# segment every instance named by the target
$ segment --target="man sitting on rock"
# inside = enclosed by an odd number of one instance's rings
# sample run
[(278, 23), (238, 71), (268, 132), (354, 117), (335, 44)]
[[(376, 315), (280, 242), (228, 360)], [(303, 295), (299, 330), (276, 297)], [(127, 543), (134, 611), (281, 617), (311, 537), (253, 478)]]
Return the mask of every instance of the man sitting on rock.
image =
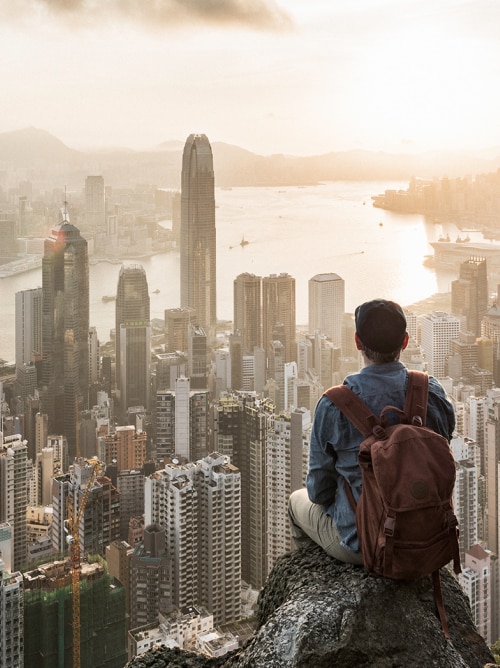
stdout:
[[(298, 547), (316, 542), (330, 555), (344, 562), (363, 565), (363, 561), (357, 536), (355, 514), (346, 495), (345, 485), (349, 483), (355, 502), (359, 499), (361, 491), (361, 472), (358, 462), (359, 447), (364, 437), (327, 397), (323, 395), (316, 407), (310, 441), (309, 464), (306, 487), (292, 493), (289, 500), (289, 513), (294, 541)], [(408, 378), (408, 370), (398, 359), (408, 343), (405, 315), (401, 307), (392, 301), (377, 299), (361, 304), (355, 311), (355, 342), (363, 357), (364, 365), (360, 372), (347, 376), (344, 383), (359, 396), (377, 417), (388, 404), (403, 409)], [(454, 411), (443, 388), (435, 378), (430, 377), (426, 426), (450, 440), (455, 427)], [(388, 414), (388, 425), (397, 421), (398, 416)]]

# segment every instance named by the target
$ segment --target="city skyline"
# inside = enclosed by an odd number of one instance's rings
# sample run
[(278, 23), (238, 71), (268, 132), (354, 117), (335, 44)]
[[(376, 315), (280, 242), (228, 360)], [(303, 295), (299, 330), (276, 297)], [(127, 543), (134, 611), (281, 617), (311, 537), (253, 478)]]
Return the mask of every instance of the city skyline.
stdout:
[(3, 66), (5, 101), (0, 116), (0, 132), (29, 126), (42, 127), (72, 147), (123, 146), (146, 149), (168, 140), (182, 141), (190, 132), (205, 132), (213, 141), (224, 141), (260, 153), (288, 153), (308, 155), (355, 148), (407, 153), (435, 149), (483, 149), (500, 145), (500, 131), (497, 126), (500, 98), (494, 87), (500, 62), (496, 32), (500, 10), (498, 3), (445, 0), (440, 3), (357, 0), (353, 3), (289, 0), (246, 0), (214, 3), (192, 2), (185, 6), (171, 0), (145, 5), (138, 2), (49, 2), (45, 0), (23, 0), (13, 3), (0, 2), (0, 36), (8, 59)]

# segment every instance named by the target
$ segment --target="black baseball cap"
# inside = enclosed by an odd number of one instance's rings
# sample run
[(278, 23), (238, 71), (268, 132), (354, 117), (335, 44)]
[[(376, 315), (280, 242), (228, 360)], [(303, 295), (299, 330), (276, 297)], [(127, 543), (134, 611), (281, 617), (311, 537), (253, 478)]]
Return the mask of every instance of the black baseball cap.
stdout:
[(355, 309), (356, 333), (363, 344), (372, 351), (384, 354), (393, 352), (401, 348), (406, 334), (406, 318), (402, 309), (397, 303), (382, 299), (377, 299), (363, 303)]

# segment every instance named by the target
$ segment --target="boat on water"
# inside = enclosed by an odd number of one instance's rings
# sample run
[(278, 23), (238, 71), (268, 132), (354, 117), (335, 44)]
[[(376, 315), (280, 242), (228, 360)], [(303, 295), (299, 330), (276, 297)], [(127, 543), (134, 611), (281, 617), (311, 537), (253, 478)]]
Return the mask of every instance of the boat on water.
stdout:
[[(243, 248), (244, 247), (250, 243), (248, 240), (245, 240), (244, 235), (241, 240), (238, 245), (239, 245)], [(230, 246), (229, 248), (230, 250), (237, 246)]]
[(102, 296), (102, 301), (105, 302), (114, 301), (116, 300), (116, 296), (110, 295), (106, 295)]
[(159, 289), (155, 289), (153, 292), (153, 294), (159, 294), (160, 292), (160, 290)]

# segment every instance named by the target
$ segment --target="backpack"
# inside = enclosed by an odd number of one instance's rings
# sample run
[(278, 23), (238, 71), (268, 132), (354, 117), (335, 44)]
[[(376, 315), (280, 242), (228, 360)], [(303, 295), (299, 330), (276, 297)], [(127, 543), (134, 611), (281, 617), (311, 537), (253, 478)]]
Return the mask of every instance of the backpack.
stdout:
[[(453, 560), (455, 574), (460, 572), (458, 523), (452, 507), (452, 497), (455, 480), (455, 462), (447, 439), (425, 426), (426, 420), (429, 377), (424, 372), (409, 371), (404, 410), (388, 405), (377, 418), (360, 398), (345, 385), (330, 388), (324, 393), (365, 437), (360, 446), (358, 460), (362, 475), (362, 492), (357, 505), (345, 478), (344, 484), (349, 502), (356, 514), (356, 524), (364, 565), (370, 574), (400, 580), (416, 580), (432, 574), (436, 604), (445, 636), (449, 637), (440, 584), (439, 569)], [(398, 423), (386, 427), (386, 414), (392, 411), (399, 416)]]

